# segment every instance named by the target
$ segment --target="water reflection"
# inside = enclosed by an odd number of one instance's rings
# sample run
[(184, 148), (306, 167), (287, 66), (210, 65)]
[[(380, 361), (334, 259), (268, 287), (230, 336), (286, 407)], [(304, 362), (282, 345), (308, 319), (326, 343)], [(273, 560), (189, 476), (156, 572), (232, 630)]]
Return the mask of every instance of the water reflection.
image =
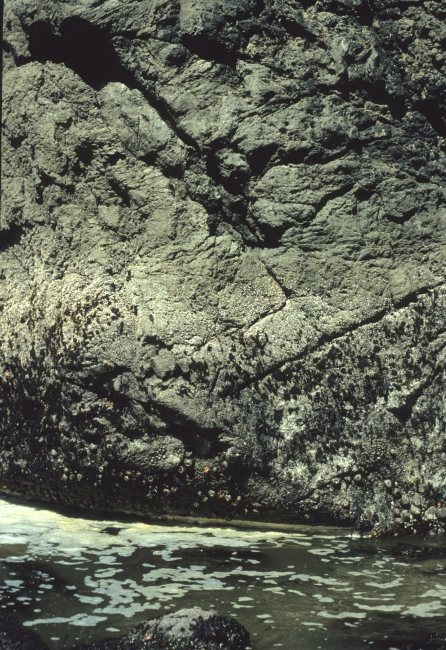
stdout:
[(446, 588), (446, 552), (443, 540), (359, 539), (345, 529), (297, 528), (290, 530), (240, 529), (137, 521), (129, 519), (114, 520), (96, 519), (62, 510), (54, 511), (6, 497), (0, 501), (0, 589), (1, 607), (14, 612), (52, 647), (63, 648), (125, 633), (141, 621), (167, 611), (191, 606), (214, 607), (222, 614), (235, 616), (250, 631), (254, 650), (278, 647), (288, 650), (304, 647), (308, 650), (356, 649), (364, 644), (401, 649), (398, 645), (386, 645), (386, 639), (414, 638), (422, 633), (441, 634), (445, 632)]

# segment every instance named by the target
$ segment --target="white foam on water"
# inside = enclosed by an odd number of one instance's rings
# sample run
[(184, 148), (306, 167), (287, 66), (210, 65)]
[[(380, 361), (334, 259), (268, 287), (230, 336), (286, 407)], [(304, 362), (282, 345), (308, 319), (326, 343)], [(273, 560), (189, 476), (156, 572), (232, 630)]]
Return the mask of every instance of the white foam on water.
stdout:
[(399, 612), (402, 610), (402, 606), (398, 605), (383, 605), (371, 606), (364, 604), (358, 603), (354, 603), (355, 606), (361, 609), (369, 611), (393, 612)]
[(103, 598), (97, 597), (87, 596), (76, 594), (73, 595), (82, 603), (96, 605), (102, 602), (103, 602)]
[[(358, 537), (340, 530), (337, 535), (304, 534), (289, 530), (263, 530), (176, 524), (168, 525), (142, 521), (97, 520), (46, 510), (42, 507), (6, 499), (0, 509), (0, 550), (5, 563), (57, 565), (58, 580), (66, 571), (68, 585), (41, 583), (42, 610), (33, 610), (41, 617), (26, 622), (27, 626), (51, 626), (51, 633), (62, 631), (68, 626), (97, 628), (105, 632), (118, 632), (122, 621), (128, 621), (127, 630), (137, 621), (157, 615), (160, 610), (177, 609), (190, 603), (208, 607), (222, 598), (221, 607), (227, 615), (233, 611), (249, 630), (255, 622), (264, 623), (262, 635), (269, 648), (281, 642), (288, 650), (294, 650), (293, 629), (296, 611), (303, 618), (322, 617), (326, 623), (305, 623), (305, 647), (312, 650), (311, 640), (319, 629), (326, 629), (331, 634), (337, 630), (367, 625), (374, 631), (382, 613), (421, 619), (444, 616), (446, 589), (439, 581), (438, 569), (445, 570), (443, 564), (430, 564), (432, 576), (423, 572), (423, 592), (417, 579), (426, 564), (394, 561), (392, 557), (352, 553), (352, 541)], [(0, 586), (0, 595), (8, 597), (24, 588), (21, 574), (9, 574)], [(16, 600), (30, 600), (36, 605), (39, 598), (20, 594)], [(256, 614), (266, 606), (270, 614)], [(65, 610), (53, 609), (63, 602)]]
[(313, 597), (319, 599), (317, 600), (321, 603), (335, 602), (333, 598), (327, 597), (320, 594), (313, 594)]
[(385, 583), (370, 582), (364, 583), (368, 586), (375, 587), (381, 589), (388, 589), (397, 587), (402, 585), (403, 583), (403, 579), (402, 577), (398, 577), (392, 581)]
[(403, 616), (414, 616), (424, 618), (439, 616), (444, 617), (446, 606), (439, 600), (426, 603), (422, 603), (409, 607), (404, 611), (402, 613)]
[(336, 550), (332, 548), (330, 549), (309, 549), (308, 552), (313, 554), (316, 555), (323, 556), (334, 553), (335, 551)]
[(24, 626), (29, 626), (55, 624), (66, 624), (83, 626), (90, 627), (95, 627), (98, 623), (107, 620), (104, 617), (90, 616), (82, 614), (78, 614), (69, 618), (61, 617), (56, 617), (40, 619), (36, 619), (32, 621), (28, 621), (24, 622)]
[(326, 618), (335, 619), (342, 619), (349, 618), (362, 619), (366, 617), (365, 613), (342, 612), (341, 612), (337, 614), (332, 614), (328, 612), (324, 611), (320, 611), (322, 612), (318, 612), (318, 616), (321, 616)]
[(431, 597), (438, 597), (442, 599), (446, 599), (446, 585), (436, 584), (435, 589), (431, 589), (426, 592), (422, 594), (420, 594), (420, 598)]
[(381, 602), (386, 601), (392, 600), (394, 599), (394, 595), (390, 595), (388, 594), (385, 596), (378, 597), (364, 596), (353, 594), (358, 600), (379, 601)]

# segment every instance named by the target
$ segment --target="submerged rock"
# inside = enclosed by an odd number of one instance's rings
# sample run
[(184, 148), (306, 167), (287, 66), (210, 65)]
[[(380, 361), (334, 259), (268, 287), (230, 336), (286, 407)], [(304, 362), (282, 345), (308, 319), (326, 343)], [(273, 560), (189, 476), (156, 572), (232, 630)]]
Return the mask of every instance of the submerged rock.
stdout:
[[(2, 209), (0, 225), (0, 490), (22, 496), (92, 508), (146, 514), (345, 523), (376, 532), (444, 532), (446, 495), (445, 438), (446, 92), (444, 2), (392, 6), (384, 1), (223, 0), (215, 2), (149, 0), (114, 3), (7, 0), (4, 10), (2, 160)], [(398, 514), (401, 495), (420, 504)]]
[(0, 650), (49, 650), (47, 645), (41, 641), (37, 634), (21, 625), (12, 614), (4, 612), (0, 610)]

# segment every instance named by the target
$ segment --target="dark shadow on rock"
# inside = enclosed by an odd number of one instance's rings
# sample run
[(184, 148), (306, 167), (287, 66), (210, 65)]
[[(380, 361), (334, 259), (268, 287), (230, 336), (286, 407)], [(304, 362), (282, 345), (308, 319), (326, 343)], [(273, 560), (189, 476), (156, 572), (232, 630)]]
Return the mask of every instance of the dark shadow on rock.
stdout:
[(59, 35), (54, 34), (48, 22), (36, 22), (31, 25), (29, 32), (29, 49), (34, 60), (44, 62), (63, 63), (77, 73), (86, 83), (97, 89), (101, 87), (111, 80), (121, 81), (123, 72), (107, 31), (99, 28), (78, 17), (71, 17), (62, 24)]

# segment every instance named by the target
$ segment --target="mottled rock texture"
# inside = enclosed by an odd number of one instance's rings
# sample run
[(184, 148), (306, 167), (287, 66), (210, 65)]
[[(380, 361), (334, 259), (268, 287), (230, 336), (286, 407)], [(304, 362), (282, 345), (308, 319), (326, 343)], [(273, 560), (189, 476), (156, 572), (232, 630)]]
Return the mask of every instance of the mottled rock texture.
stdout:
[(8, 492), (48, 501), (141, 513), (354, 524), (369, 532), (443, 532), (446, 519), (445, 361), (446, 357), (446, 1), (386, 0), (6, 0), (3, 43), (2, 200), (0, 251), (1, 488)]

